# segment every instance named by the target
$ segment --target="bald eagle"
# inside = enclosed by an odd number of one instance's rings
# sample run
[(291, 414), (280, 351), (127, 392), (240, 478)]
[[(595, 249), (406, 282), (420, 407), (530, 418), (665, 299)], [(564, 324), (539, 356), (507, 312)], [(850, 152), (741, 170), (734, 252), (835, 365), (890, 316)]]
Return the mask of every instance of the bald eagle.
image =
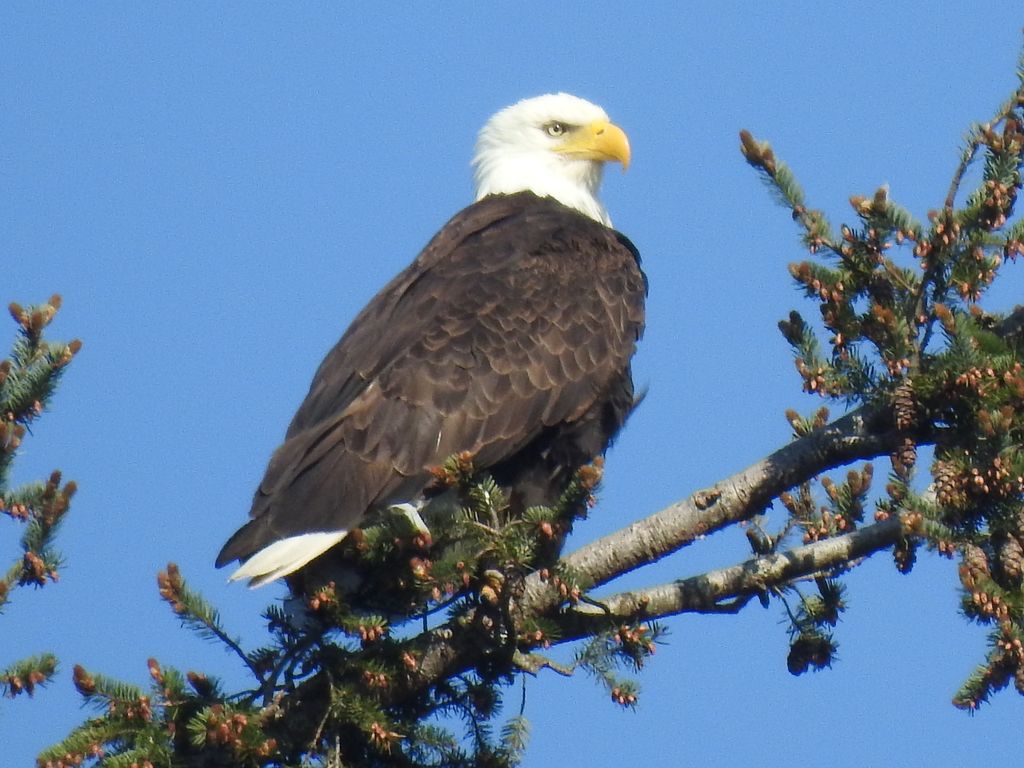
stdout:
[(456, 452), (470, 451), (476, 468), (488, 471), (519, 507), (556, 501), (577, 468), (604, 453), (634, 404), (630, 362), (643, 329), (647, 286), (634, 245), (614, 229), (598, 195), (604, 164), (615, 160), (628, 167), (631, 152), (626, 135), (597, 105), (562, 92), (523, 100), (496, 113), (481, 129), (474, 158), (476, 201), (450, 219), (413, 262), (373, 298), (322, 362), (255, 494), (248, 522), (229, 538), (217, 558), (217, 566), (243, 561), (232, 577), (259, 586), (299, 570), (337, 544), (373, 510), (396, 504), (421, 502), (433, 476), (430, 471)]

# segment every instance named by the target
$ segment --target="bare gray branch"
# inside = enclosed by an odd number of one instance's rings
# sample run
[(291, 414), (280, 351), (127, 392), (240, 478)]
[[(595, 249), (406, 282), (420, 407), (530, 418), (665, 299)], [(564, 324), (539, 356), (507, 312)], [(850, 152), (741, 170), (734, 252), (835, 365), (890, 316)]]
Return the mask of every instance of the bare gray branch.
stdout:
[(619, 593), (601, 600), (599, 605), (580, 603), (565, 611), (558, 619), (563, 631), (560, 641), (567, 641), (590, 635), (614, 622), (629, 621), (639, 618), (657, 618), (686, 613), (735, 613), (759, 592), (802, 578), (843, 566), (895, 544), (903, 534), (900, 520), (893, 518), (844, 535), (815, 542), (783, 552), (758, 557), (732, 566), (646, 589)]

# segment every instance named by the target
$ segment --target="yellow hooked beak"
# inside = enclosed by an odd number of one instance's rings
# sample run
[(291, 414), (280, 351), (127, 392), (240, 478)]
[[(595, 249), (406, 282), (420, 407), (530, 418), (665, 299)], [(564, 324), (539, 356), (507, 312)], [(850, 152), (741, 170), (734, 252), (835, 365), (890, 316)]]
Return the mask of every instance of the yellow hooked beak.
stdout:
[(624, 171), (628, 168), (631, 156), (628, 138), (623, 130), (609, 121), (600, 120), (574, 129), (567, 134), (566, 138), (554, 151), (574, 157), (605, 162), (616, 161), (621, 163)]

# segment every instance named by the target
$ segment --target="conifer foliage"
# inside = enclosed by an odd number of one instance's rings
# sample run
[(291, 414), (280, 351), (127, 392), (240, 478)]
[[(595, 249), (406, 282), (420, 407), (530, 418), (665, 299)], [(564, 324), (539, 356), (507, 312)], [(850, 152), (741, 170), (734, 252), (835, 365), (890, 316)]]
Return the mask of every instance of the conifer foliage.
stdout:
[[(507, 718), (498, 733), (489, 724), (502, 710), (502, 688), (521, 670), (536, 672), (548, 662), (523, 651), (543, 647), (558, 638), (556, 629), (533, 617), (514, 615), (528, 573), (546, 568), (546, 579), (571, 600), (579, 599), (582, 586), (556, 567), (558, 548), (574, 521), (586, 515), (600, 476), (600, 465), (584, 467), (554, 507), (532, 507), (522, 516), (510, 516), (508, 499), (490, 477), (475, 473), (469, 456), (462, 453), (436, 470), (437, 492), (451, 491), (460, 503), (435, 520), (430, 535), (414, 527), (400, 514), (385, 514), (346, 540), (343, 559), (361, 583), (353, 590), (328, 581), (285, 609), (273, 605), (266, 611), (270, 643), (248, 651), (222, 627), (216, 610), (190, 588), (173, 562), (157, 576), (159, 593), (186, 627), (229, 648), (252, 674), (253, 688), (228, 695), (214, 677), (194, 672), (183, 673), (151, 659), (148, 691), (75, 667), (74, 682), (80, 694), (101, 712), (39, 758), (40, 765), (64, 768), (94, 758), (100, 765), (298, 765), (316, 755), (335, 765), (515, 765), (526, 742), (526, 722), (519, 714)], [(594, 672), (615, 700), (626, 706), (636, 701), (629, 682), (620, 681), (613, 670), (619, 662), (638, 668), (652, 649), (660, 629), (650, 624), (613, 626), (581, 654), (576, 665)], [(437, 636), (444, 642), (456, 637), (470, 660), (449, 676), (421, 669)], [(457, 735), (437, 725), (435, 715), (465, 721), (465, 732)], [(417, 633), (409, 625), (434, 622), (435, 629)]]
[[(887, 412), (897, 435), (890, 456), (891, 474), (874, 516), (877, 521), (898, 515), (913, 534), (896, 543), (893, 554), (898, 570), (910, 572), (920, 543), (950, 558), (959, 554), (965, 616), (993, 627), (988, 657), (954, 697), (955, 706), (973, 710), (1012, 680), (1024, 695), (1024, 592), (1021, 588), (1024, 559), (1024, 359), (1020, 308), (1007, 318), (985, 310), (983, 297), (1003, 268), (1024, 253), (1024, 218), (1010, 223), (1019, 189), (1024, 151), (1024, 62), (1019, 87), (989, 122), (970, 127), (962, 159), (941, 207), (929, 212), (926, 225), (891, 200), (885, 186), (869, 196), (850, 197), (858, 225), (843, 225), (837, 235), (822, 212), (807, 207), (794, 176), (767, 144), (741, 132), (742, 151), (749, 163), (758, 169), (803, 229), (803, 242), (814, 258), (789, 266), (792, 277), (818, 307), (826, 342), (797, 311), (779, 325), (794, 350), (796, 367), (805, 391)], [(828, 502), (818, 510), (812, 502), (795, 503), (789, 493), (782, 497), (793, 518), (805, 531), (805, 541), (852, 528), (861, 522), (871, 478), (871, 464), (859, 476), (854, 470), (840, 487), (824, 476), (819, 480)], [(935, 446), (927, 490), (918, 494), (912, 487), (919, 444)], [(966, 171), (979, 155), (982, 159), (981, 183), (958, 204)], [(791, 670), (805, 670), (807, 636), (799, 631), (791, 653)], [(832, 655), (819, 649), (823, 661)]]
[[(31, 426), (44, 412), (66, 367), (82, 346), (77, 340), (68, 344), (46, 341), (42, 334), (61, 306), (60, 297), (55, 295), (47, 303), (26, 308), (11, 303), (9, 310), (19, 330), (9, 357), (0, 362), (0, 512), (7, 520), (8, 535), (20, 527), (19, 551), (13, 562), (0, 576), (0, 614), (11, 599), (16, 589), (27, 585), (42, 587), (58, 579), (62, 556), (54, 549), (53, 540), (76, 489), (74, 481), (64, 482), (60, 471), (54, 470), (46, 480), (12, 487), (10, 481), (14, 460), (22, 443), (30, 434)], [(57, 659), (50, 653), (41, 653), (12, 663), (0, 672), (0, 693), (12, 698), (22, 694), (32, 695), (38, 687), (47, 683), (56, 671)]]
[[(635, 706), (639, 688), (619, 671), (638, 672), (665, 635), (660, 619), (684, 612), (733, 614), (755, 599), (785, 615), (791, 637), (787, 668), (796, 675), (832, 665), (848, 596), (840, 577), (871, 554), (889, 550), (899, 573), (910, 573), (920, 550), (959, 560), (964, 615), (991, 628), (987, 656), (953, 698), (954, 705), (971, 711), (1011, 683), (1024, 692), (1024, 308), (1003, 316), (985, 304), (987, 290), (1024, 252), (1024, 219), (1013, 216), (1024, 162), (1024, 64), (1017, 89), (990, 121), (972, 127), (951, 184), (923, 221), (895, 203), (886, 188), (850, 198), (853, 223), (836, 228), (806, 201), (793, 173), (766, 143), (743, 131), (741, 150), (796, 220), (809, 258), (789, 267), (790, 275), (818, 311), (810, 321), (794, 310), (779, 326), (791, 346), (802, 391), (849, 411), (834, 421), (824, 406), (808, 417), (786, 412), (794, 439), (760, 462), (616, 533), (563, 555), (561, 545), (592, 505), (601, 464), (581, 468), (563, 497), (514, 515), (502, 490), (463, 453), (436, 469), (437, 496), (453, 499), (446, 513), (427, 518), (428, 532), (400, 514), (385, 511), (345, 539), (339, 551), (347, 578), (311, 585), (288, 606), (267, 609), (268, 636), (261, 647), (248, 648), (223, 627), (215, 609), (191, 588), (173, 563), (158, 575), (158, 591), (185, 626), (231, 650), (252, 676), (249, 690), (227, 692), (214, 676), (149, 662), (150, 683), (143, 689), (76, 667), (73, 683), (98, 714), (39, 757), (40, 766), (59, 768), (86, 763), (105, 766), (513, 766), (520, 761), (528, 731), (517, 702), (504, 703), (510, 684), (525, 673), (587, 671), (618, 706)], [(734, 524), (745, 526), (753, 557), (733, 566), (638, 591), (614, 592), (614, 579)], [(575, 641), (575, 662), (563, 665), (547, 657), (546, 648)], [(971, 192), (961, 190), (973, 166), (982, 178)], [(42, 571), (26, 566), (19, 574), (49, 573), (50, 561), (41, 547)], [(62, 498), (57, 479), (39, 493)]]

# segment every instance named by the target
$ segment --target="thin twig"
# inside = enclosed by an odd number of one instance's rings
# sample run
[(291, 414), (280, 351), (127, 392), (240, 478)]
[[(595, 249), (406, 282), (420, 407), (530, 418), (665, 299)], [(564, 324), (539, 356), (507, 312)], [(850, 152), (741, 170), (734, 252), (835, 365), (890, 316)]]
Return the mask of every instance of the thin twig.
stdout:
[(962, 155), (961, 160), (955, 171), (946, 197), (944, 203), (944, 209), (951, 212), (954, 208), (956, 198), (965, 173), (972, 163), (982, 143), (980, 131), (976, 130), (973, 135)]
[[(975, 158), (977, 151), (984, 143), (984, 133), (981, 126), (976, 125), (953, 176), (944, 204), (945, 210), (952, 212), (959, 189), (967, 170)], [(1020, 88), (1005, 102), (1000, 107), (988, 127), (993, 128), (1011, 116), (1017, 106), (1019, 97), (1024, 93), (1024, 88)]]
[(226, 633), (220, 626), (205, 617), (190, 612), (191, 616), (206, 628), (242, 660), (245, 665), (257, 680), (262, 680), (258, 669), (238, 643), (229, 636)]

